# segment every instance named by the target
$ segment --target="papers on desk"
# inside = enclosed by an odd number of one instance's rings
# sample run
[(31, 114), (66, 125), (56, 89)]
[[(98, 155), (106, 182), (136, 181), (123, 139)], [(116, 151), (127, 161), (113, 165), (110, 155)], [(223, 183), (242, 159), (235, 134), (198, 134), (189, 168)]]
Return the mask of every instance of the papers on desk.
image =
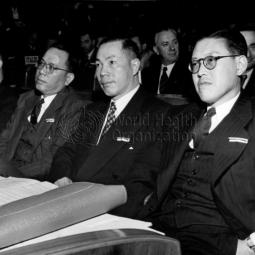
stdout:
[(40, 182), (36, 180), (32, 179), (23, 178), (7, 177), (9, 178), (1, 177), (0, 178), (0, 206), (17, 200), (31, 196), (40, 194), (53, 189), (57, 188), (58, 187), (54, 184), (47, 182)]
[(31, 196), (40, 194), (58, 187), (54, 184), (47, 182), (40, 182), (36, 180), (32, 179), (22, 178), (9, 177), (7, 178), (3, 177), (0, 177), (0, 206), (17, 200)]
[(70, 226), (36, 238), (17, 244), (0, 251), (5, 251), (11, 249), (20, 247), (45, 241), (50, 240), (57, 238), (74, 235), (74, 234), (78, 234), (90, 232), (111, 229), (123, 229), (121, 228), (130, 229), (142, 229), (151, 231), (163, 235), (165, 234), (150, 228), (153, 225), (149, 222), (141, 221), (123, 217), (121, 217), (109, 214), (106, 213), (88, 220), (75, 224)]

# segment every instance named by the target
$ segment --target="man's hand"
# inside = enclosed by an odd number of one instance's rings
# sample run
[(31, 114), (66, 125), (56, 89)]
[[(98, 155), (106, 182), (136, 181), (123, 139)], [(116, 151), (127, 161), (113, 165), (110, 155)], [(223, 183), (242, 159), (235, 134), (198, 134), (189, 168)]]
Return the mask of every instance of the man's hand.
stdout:
[(238, 238), (237, 250), (236, 255), (254, 255), (255, 253), (248, 247), (247, 242), (246, 240), (239, 240)]
[(67, 177), (63, 177), (63, 178), (57, 180), (54, 184), (55, 184), (59, 187), (67, 186), (68, 185), (72, 183), (72, 180)]

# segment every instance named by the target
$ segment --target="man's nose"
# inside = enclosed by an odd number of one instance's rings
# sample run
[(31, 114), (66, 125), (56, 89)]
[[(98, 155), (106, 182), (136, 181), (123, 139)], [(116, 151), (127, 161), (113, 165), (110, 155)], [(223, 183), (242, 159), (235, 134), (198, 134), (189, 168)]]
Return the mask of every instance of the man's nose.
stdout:
[(200, 78), (206, 71), (208, 69), (204, 66), (202, 58), (199, 62), (199, 68), (197, 74)]

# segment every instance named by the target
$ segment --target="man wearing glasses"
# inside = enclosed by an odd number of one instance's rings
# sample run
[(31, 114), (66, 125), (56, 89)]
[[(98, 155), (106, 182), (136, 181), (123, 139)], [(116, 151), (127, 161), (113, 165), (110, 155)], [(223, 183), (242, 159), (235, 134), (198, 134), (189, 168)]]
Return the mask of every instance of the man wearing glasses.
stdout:
[(78, 120), (80, 109), (85, 103), (77, 97), (72, 90), (67, 88), (74, 78), (75, 58), (62, 43), (57, 43), (48, 49), (39, 63), (36, 73), (35, 80), (35, 89), (21, 95), (18, 101), (17, 107), (5, 129), (0, 136), (0, 175), (5, 176), (17, 176), (44, 180), (48, 174), (52, 159), (56, 151), (70, 136), (75, 127), (75, 124)]
[[(190, 254), (220, 254), (224, 255), (245, 254), (254, 254), (253, 248), (255, 244), (252, 233), (255, 229), (255, 152), (254, 148), (255, 122), (255, 102), (240, 93), (241, 89), (241, 77), (247, 67), (247, 48), (244, 37), (238, 32), (231, 30), (221, 30), (201, 39), (196, 43), (189, 68), (192, 74), (195, 88), (201, 100), (206, 106), (204, 110), (196, 105), (190, 105), (175, 116), (175, 123), (164, 131), (173, 134), (166, 144), (166, 149), (162, 161), (163, 168), (159, 175), (157, 182), (157, 190), (148, 202), (142, 216), (140, 217), (152, 220), (155, 228), (164, 232), (168, 235), (180, 240), (183, 255)], [(191, 121), (183, 121), (188, 115)]]

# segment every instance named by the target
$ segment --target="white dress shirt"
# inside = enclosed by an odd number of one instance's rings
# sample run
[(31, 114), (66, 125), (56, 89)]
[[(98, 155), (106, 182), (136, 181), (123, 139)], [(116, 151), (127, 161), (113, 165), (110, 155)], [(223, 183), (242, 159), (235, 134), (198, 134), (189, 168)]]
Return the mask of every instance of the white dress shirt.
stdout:
[[(42, 116), (53, 100), (57, 94), (53, 94), (55, 95), (46, 96), (48, 97), (41, 96), (41, 100), (42, 98), (44, 99), (44, 103), (42, 104), (40, 112), (37, 118), (37, 122), (39, 122)], [(30, 122), (31, 116), (30, 114), (28, 117), (28, 121)]]
[[(229, 113), (233, 107), (238, 98), (240, 94), (240, 91), (235, 97), (225, 102), (218, 106), (211, 106), (207, 107), (207, 112), (210, 108), (214, 107), (216, 111), (216, 114), (211, 117), (211, 125), (209, 131), (210, 134), (220, 123)], [(192, 138), (191, 141), (189, 143), (190, 148), (194, 148), (194, 142)]]
[[(111, 102), (114, 101), (116, 108), (115, 114), (115, 118), (117, 118), (121, 113), (124, 109), (135, 94), (138, 90), (140, 86), (139, 84), (138, 86), (133, 89), (126, 94), (120, 98), (115, 100), (113, 99), (112, 98)], [(97, 144), (99, 143), (102, 133), (103, 130), (106, 123), (109, 112), (110, 109), (109, 108), (105, 118), (102, 128), (100, 132), (99, 138), (98, 139)]]

